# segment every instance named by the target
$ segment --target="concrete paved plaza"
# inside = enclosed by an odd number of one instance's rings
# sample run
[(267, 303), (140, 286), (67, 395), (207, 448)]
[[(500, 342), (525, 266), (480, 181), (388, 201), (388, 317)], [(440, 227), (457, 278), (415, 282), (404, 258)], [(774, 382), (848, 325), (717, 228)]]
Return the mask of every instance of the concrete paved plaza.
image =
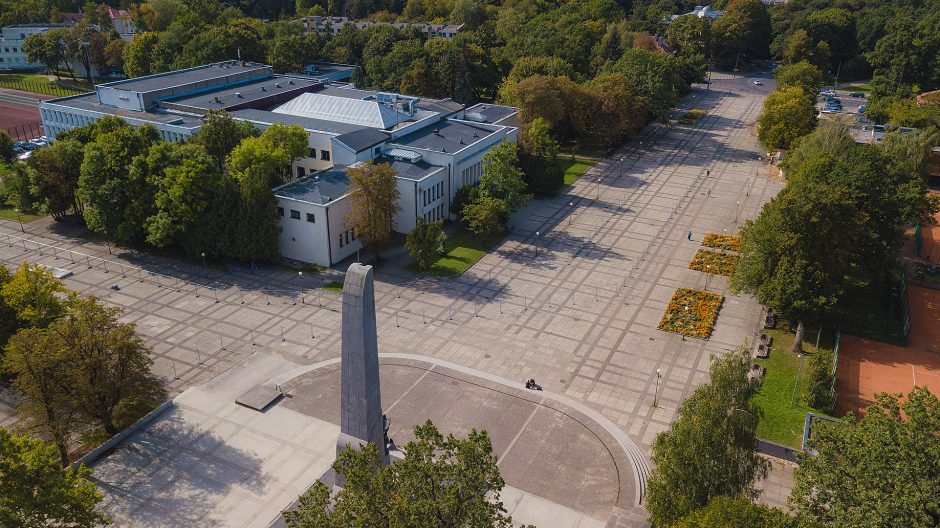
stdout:
[[(720, 79), (707, 91), (696, 87), (683, 104), (709, 110), (694, 126), (651, 125), (641, 136), (602, 161), (565, 192), (517, 221), (509, 236), (458, 280), (419, 277), (393, 264), (376, 271), (379, 352), (411, 354), (432, 358), (518, 381), (534, 377), (547, 391), (581, 402), (618, 426), (632, 447), (631, 463), (641, 485), (652, 440), (670, 424), (682, 399), (706, 378), (710, 357), (741, 344), (756, 331), (759, 308), (751, 298), (728, 295), (724, 277), (712, 276), (708, 288), (727, 295), (711, 339), (684, 339), (655, 329), (675, 288), (705, 286), (705, 274), (686, 269), (705, 232), (734, 232), (783, 186), (757, 158), (763, 153), (750, 129), (771, 86), (753, 87), (744, 80)], [(115, 248), (113, 257), (104, 244), (81, 238), (75, 225), (41, 220), (27, 225), (25, 236), (15, 222), (0, 221), (0, 258), (11, 266), (26, 259), (69, 269), (75, 274), (65, 280), (67, 287), (125, 308), (125, 320), (135, 322), (154, 348), (155, 369), (173, 394), (210, 380), (258, 351), (302, 365), (339, 357), (339, 297), (314, 287), (339, 276), (335, 270), (314, 278), (286, 270), (265, 270), (254, 276), (243, 270), (205, 272), (200, 265)], [(11, 396), (0, 394), (0, 421), (10, 421)], [(21, 236), (58, 247), (45, 248), (7, 236)], [(218, 291), (195, 287), (192, 283), (216, 286)], [(109, 259), (107, 265), (84, 255)], [(662, 373), (657, 395), (656, 370)], [(632, 495), (637, 506), (642, 489)], [(266, 295), (260, 288), (279, 290)]]

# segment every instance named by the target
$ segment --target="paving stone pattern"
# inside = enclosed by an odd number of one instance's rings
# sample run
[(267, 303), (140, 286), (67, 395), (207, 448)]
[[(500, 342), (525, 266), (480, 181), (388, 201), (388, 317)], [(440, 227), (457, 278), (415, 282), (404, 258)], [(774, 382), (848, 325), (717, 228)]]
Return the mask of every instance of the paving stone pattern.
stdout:
[[(655, 329), (675, 288), (704, 286), (706, 274), (686, 269), (705, 232), (734, 232), (783, 186), (756, 157), (763, 153), (748, 127), (755, 120), (769, 87), (751, 87), (743, 80), (720, 80), (707, 91), (696, 88), (684, 104), (708, 109), (708, 114), (693, 126), (650, 125), (643, 135), (604, 159), (566, 191), (519, 221), (505, 241), (455, 281), (421, 277), (394, 266), (375, 270), (379, 350), (430, 356), (519, 381), (534, 377), (544, 388), (585, 402), (617, 424), (647, 453), (654, 436), (668, 426), (683, 398), (707, 377), (709, 358), (741, 344), (755, 332), (760, 307), (751, 298), (728, 295), (726, 277), (710, 277), (709, 288), (727, 296), (710, 340), (685, 339)], [(334, 269), (314, 277), (283, 269), (206, 271), (202, 265), (114, 247), (87, 238), (77, 225), (44, 219), (26, 225), (24, 235), (15, 222), (0, 220), (0, 260), (14, 266), (25, 259), (71, 270), (66, 286), (124, 308), (124, 320), (136, 323), (154, 350), (154, 369), (173, 394), (207, 381), (240, 362), (256, 349), (302, 364), (340, 356), (340, 296), (315, 287), (342, 277)], [(0, 424), (12, 422), (13, 395), (0, 391)], [(15, 236), (56, 246), (56, 250), (19, 240)], [(656, 369), (663, 373), (657, 392)]]

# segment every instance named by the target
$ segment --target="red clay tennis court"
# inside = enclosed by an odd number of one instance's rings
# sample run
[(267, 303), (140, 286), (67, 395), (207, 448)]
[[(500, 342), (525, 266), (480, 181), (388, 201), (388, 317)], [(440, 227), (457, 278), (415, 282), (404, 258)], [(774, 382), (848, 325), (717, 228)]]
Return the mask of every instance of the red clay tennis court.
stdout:
[(901, 347), (843, 334), (841, 338), (837, 370), (836, 390), (837, 394), (836, 415), (841, 416), (850, 410), (860, 414), (874, 401), (874, 394), (880, 392), (907, 393), (915, 386), (925, 386), (935, 394), (940, 395), (940, 291), (911, 285), (908, 289), (911, 323), (907, 346)]

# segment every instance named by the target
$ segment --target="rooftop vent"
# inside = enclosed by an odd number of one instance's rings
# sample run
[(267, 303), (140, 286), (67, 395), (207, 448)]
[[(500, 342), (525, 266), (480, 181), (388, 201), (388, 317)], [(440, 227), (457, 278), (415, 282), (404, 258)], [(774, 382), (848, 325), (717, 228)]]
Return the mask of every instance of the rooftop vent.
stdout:
[(219, 96), (216, 96), (213, 98), (215, 103), (220, 104), (221, 104), (221, 98), (220, 100)]
[(237, 92), (234, 94), (236, 98), (243, 98), (242, 94), (239, 92)]
[(441, 152), (444, 153), (446, 153), (447, 152), (446, 147), (442, 147), (442, 148)]
[(459, 140), (459, 144), (463, 145), (465, 144), (463, 138), (460, 138)]
[(263, 86), (262, 85), (261, 90), (262, 92), (266, 92), (267, 91), (265, 87)]
[(276, 83), (273, 85), (277, 88), (281, 88), (281, 84), (280, 83)]
[(480, 137), (478, 133), (476, 132), (474, 132), (472, 137), (477, 138), (479, 138)]
[(293, 85), (295, 84), (293, 80), (289, 80), (288, 83), (289, 85)]
[(436, 135), (440, 135), (440, 132), (438, 128), (434, 128), (433, 131), (434, 134)]

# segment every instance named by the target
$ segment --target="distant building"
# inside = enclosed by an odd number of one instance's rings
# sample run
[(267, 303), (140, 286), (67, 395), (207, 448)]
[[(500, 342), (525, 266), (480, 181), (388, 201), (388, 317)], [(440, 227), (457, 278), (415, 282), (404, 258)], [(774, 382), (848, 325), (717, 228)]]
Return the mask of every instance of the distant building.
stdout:
[(716, 10), (709, 6), (696, 6), (691, 12), (678, 15), (672, 15), (668, 21), (672, 21), (680, 17), (689, 16), (694, 16), (700, 18), (707, 18), (714, 21), (724, 15), (724, 11)]
[(3, 27), (0, 31), (0, 68), (4, 69), (25, 70), (43, 68), (43, 64), (29, 62), (23, 48), (24, 41), (31, 35), (48, 31), (52, 29), (68, 28), (72, 24), (66, 23), (38, 23), (34, 24), (21, 24)]
[(333, 16), (310, 16), (300, 19), (306, 31), (311, 32), (338, 34), (344, 26), (351, 25), (359, 29), (377, 25), (389, 25), (399, 29), (411, 27), (417, 28), (429, 38), (441, 38), (452, 39), (463, 29), (464, 25), (446, 24), (401, 23), (358, 21), (347, 17)]
[(96, 92), (40, 102), (40, 112), (47, 135), (53, 137), (64, 130), (91, 123), (105, 115), (119, 116), (135, 126), (152, 124), (166, 141), (184, 140), (201, 130), (203, 116), (211, 109), (225, 109), (236, 119), (250, 122), (262, 130), (275, 123), (300, 125), (308, 134), (309, 153), (291, 164), (292, 181), (274, 189), (281, 218), (280, 253), (287, 258), (329, 266), (353, 254), (362, 247), (355, 234), (345, 226), (344, 218), (349, 209), (349, 182), (345, 168), (369, 161), (389, 164), (396, 170), (401, 212), (394, 218), (395, 231), (410, 233), (418, 217), (433, 221), (451, 218), (450, 205), (458, 188), (477, 183), (483, 170), (482, 156), (500, 142), (517, 140), (517, 109), (498, 105), (480, 104), (467, 108), (449, 99), (439, 100), (363, 90), (336, 81), (351, 74), (351, 65), (314, 64), (323, 76), (275, 75), (268, 65), (230, 61), (99, 85)]

